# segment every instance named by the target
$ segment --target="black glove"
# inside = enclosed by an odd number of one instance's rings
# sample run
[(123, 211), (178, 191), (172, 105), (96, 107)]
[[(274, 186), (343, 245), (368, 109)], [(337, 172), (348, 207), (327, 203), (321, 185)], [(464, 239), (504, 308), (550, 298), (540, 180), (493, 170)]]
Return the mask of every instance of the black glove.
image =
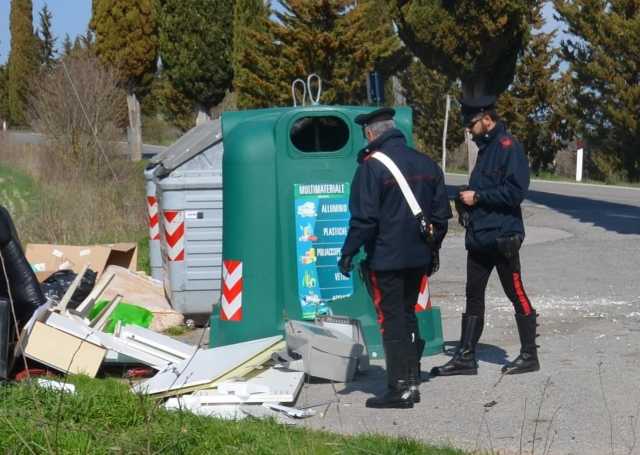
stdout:
[(353, 269), (352, 260), (352, 256), (346, 255), (342, 255), (344, 256), (341, 256), (338, 262), (338, 268), (341, 273), (346, 277), (350, 277), (350, 273)]
[[(469, 224), (469, 217), (470, 219), (469, 209), (457, 196), (454, 201), (456, 211), (458, 215), (458, 222), (462, 227), (467, 228)], [(463, 191), (471, 189), (466, 185), (458, 187), (458, 195)]]
[(431, 276), (436, 273), (439, 269), (440, 265), (439, 253), (439, 249), (435, 249), (431, 251), (432, 255), (432, 259), (431, 262), (427, 268), (426, 271), (427, 276)]

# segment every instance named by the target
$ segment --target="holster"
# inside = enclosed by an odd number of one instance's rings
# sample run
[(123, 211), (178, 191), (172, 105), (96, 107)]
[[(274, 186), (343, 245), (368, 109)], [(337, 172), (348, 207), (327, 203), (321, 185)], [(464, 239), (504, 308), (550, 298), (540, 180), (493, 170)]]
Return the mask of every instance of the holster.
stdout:
[(519, 252), (523, 239), (521, 235), (515, 233), (514, 235), (499, 237), (496, 240), (498, 252), (502, 255), (510, 262), (515, 271), (520, 271)]
[(425, 217), (423, 213), (419, 213), (421, 214), (416, 215), (416, 220), (417, 219), (421, 235), (427, 244), (431, 247), (435, 244), (435, 240), (434, 233), (431, 231), (430, 226), (431, 224), (429, 220)]

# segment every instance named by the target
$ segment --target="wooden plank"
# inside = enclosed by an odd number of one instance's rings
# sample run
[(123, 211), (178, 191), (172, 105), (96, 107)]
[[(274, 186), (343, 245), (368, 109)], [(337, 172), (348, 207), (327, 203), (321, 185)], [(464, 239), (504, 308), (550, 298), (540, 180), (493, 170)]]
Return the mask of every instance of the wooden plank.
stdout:
[(128, 325), (120, 328), (114, 335), (126, 341), (131, 346), (143, 351), (151, 352), (155, 355), (165, 358), (170, 362), (178, 362), (193, 356), (197, 349), (196, 346), (187, 344), (165, 335), (160, 334), (148, 329), (132, 325)]
[(83, 266), (81, 271), (77, 274), (75, 278), (67, 290), (58, 304), (52, 311), (61, 312), (65, 311), (68, 304), (71, 298), (78, 287), (80, 285), (81, 281), (89, 266), (89, 262)]
[(91, 292), (79, 306), (74, 310), (66, 310), (71, 314), (85, 318), (93, 307), (97, 299), (104, 291), (114, 277), (115, 275), (112, 273), (102, 277)]

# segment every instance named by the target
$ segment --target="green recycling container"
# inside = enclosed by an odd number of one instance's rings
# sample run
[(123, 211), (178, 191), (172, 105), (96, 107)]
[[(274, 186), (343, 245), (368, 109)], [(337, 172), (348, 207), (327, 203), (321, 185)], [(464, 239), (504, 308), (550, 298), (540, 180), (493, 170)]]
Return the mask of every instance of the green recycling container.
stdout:
[[(215, 305), (211, 318), (210, 347), (216, 347), (285, 333), (283, 327), (286, 320), (311, 320), (319, 314), (345, 315), (360, 320), (370, 357), (384, 357), (375, 309), (356, 270), (349, 279), (339, 273), (337, 263), (347, 231), (349, 218), (348, 205), (350, 186), (357, 164), (357, 153), (366, 143), (360, 127), (353, 121), (357, 115), (371, 111), (374, 107), (334, 106), (317, 106), (264, 109), (223, 113), (222, 126), (224, 149), (223, 166), (223, 256), (221, 301)], [(443, 344), (440, 311), (435, 307), (418, 313), (422, 334), (427, 342), (426, 354), (441, 352)], [(395, 118), (397, 126), (412, 144), (412, 114), (408, 107), (398, 107)]]

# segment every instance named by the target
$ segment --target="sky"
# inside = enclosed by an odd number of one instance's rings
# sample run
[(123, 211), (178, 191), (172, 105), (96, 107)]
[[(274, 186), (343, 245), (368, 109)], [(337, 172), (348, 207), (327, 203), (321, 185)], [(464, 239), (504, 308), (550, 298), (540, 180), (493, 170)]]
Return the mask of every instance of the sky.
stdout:
[[(68, 33), (72, 40), (78, 35), (85, 34), (91, 14), (91, 0), (33, 0), (34, 24), (38, 24), (38, 13), (46, 2), (53, 15), (52, 23), (54, 36), (58, 38), (56, 44), (61, 47), (65, 33)], [(10, 6), (10, 0), (0, 0), (0, 64), (4, 64), (8, 58), (10, 43), (9, 18)], [(553, 8), (548, 4), (544, 11), (547, 22), (544, 31), (559, 27), (552, 16), (553, 12)]]

